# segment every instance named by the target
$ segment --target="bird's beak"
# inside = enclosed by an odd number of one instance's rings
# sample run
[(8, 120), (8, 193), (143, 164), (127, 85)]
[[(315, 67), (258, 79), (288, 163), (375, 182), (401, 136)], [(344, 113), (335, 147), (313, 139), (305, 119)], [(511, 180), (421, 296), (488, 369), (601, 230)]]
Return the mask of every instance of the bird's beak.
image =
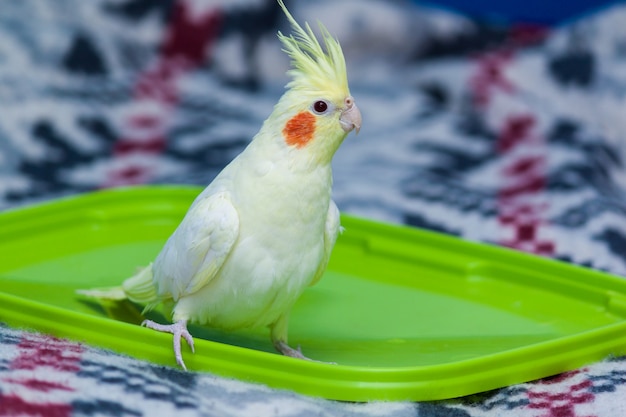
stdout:
[(344, 102), (345, 106), (340, 116), (339, 121), (342, 128), (346, 133), (350, 133), (355, 128), (357, 135), (360, 130), (362, 120), (360, 111), (356, 105), (353, 98), (349, 95)]

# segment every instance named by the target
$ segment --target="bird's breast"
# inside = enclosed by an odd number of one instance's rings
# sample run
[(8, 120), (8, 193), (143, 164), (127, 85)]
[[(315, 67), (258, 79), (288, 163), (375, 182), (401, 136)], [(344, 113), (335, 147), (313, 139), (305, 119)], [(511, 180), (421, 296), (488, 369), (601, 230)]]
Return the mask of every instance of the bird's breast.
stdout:
[(330, 202), (330, 184), (323, 187), (323, 181), (314, 180), (287, 178), (278, 179), (270, 177), (255, 181), (251, 184), (241, 183), (233, 201), (239, 216), (239, 235), (218, 276), (207, 286), (191, 297), (196, 300), (182, 300), (176, 308), (187, 309), (186, 305), (190, 304), (189, 314), (193, 314), (192, 320), (227, 329), (268, 325), (277, 320), (279, 316), (289, 310), (307, 286), (311, 283), (320, 264), (324, 258), (324, 235), (326, 219)]
[[(317, 269), (323, 258), (323, 236), (314, 236), (308, 233), (300, 234), (291, 229), (287, 230), (276, 230), (271, 241), (265, 236), (257, 234), (243, 234), (225, 263), (219, 275), (208, 285), (188, 299), (181, 299), (177, 308), (187, 309), (192, 320), (228, 330), (250, 327), (266, 326), (275, 322), (281, 315), (289, 310), (312, 280)], [(186, 308), (187, 303), (193, 308)]]

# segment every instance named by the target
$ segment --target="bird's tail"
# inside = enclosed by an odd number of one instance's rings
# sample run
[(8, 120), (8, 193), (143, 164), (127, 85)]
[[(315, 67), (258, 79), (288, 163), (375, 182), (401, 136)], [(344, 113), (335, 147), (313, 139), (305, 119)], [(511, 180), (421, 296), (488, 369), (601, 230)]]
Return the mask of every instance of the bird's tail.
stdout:
[(122, 287), (118, 285), (118, 287), (95, 288), (89, 289), (82, 289), (76, 290), (76, 293), (83, 296), (91, 298), (97, 298), (97, 299), (114, 301), (127, 299), (127, 297)]
[(158, 301), (158, 297), (155, 286), (152, 279), (152, 263), (142, 269), (135, 275), (125, 280), (119, 287), (97, 288), (82, 290), (77, 290), (77, 294), (92, 298), (97, 298), (103, 300), (115, 301), (127, 299), (140, 304), (153, 305)]

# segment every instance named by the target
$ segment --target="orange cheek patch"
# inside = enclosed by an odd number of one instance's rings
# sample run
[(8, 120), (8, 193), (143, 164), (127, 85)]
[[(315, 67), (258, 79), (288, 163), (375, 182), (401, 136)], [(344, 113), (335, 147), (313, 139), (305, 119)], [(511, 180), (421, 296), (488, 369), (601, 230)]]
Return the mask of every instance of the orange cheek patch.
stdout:
[(309, 112), (305, 111), (297, 114), (288, 121), (282, 131), (284, 137), (287, 144), (299, 148), (305, 146), (313, 137), (316, 129), (315, 116)]

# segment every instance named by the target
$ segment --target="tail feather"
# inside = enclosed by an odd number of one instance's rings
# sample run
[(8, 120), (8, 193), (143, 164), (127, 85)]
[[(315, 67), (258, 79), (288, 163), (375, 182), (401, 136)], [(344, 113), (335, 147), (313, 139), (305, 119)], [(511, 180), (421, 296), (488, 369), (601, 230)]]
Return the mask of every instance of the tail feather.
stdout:
[(156, 289), (156, 287), (153, 282), (152, 263), (151, 263), (133, 276), (125, 280), (122, 284), (122, 288), (127, 297), (132, 301), (142, 304), (154, 304), (159, 298)]
[(152, 306), (158, 304), (159, 298), (152, 280), (152, 264), (150, 264), (142, 269), (135, 275), (125, 280), (120, 286), (105, 288), (97, 288), (82, 290), (76, 290), (77, 294), (92, 298), (115, 301), (127, 299), (140, 304), (145, 304)]
[(113, 301), (122, 300), (126, 299), (127, 297), (122, 287), (111, 287), (107, 288), (97, 288), (81, 290), (77, 290), (76, 293), (90, 298), (96, 298), (104, 300), (109, 300)]

